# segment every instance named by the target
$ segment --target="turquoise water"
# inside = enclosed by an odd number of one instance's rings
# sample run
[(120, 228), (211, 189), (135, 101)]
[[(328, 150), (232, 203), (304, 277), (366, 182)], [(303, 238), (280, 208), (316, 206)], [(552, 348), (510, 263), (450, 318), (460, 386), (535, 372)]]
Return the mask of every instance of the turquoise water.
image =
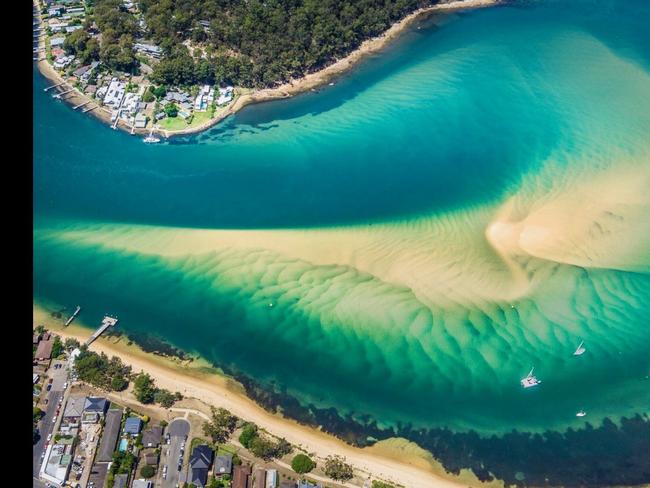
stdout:
[[(521, 2), (511, 6), (462, 13), (420, 24), (383, 53), (374, 56), (330, 87), (285, 101), (251, 106), (206, 133), (153, 146), (76, 113), (42, 91), (47, 82), (34, 72), (34, 298), (84, 308), (85, 320), (98, 322), (104, 312), (116, 313), (125, 332), (153, 332), (181, 347), (291, 393), (301, 401), (361, 418), (367, 415), (383, 426), (446, 427), (483, 433), (574, 428), (647, 411), (650, 402), (648, 346), (650, 342), (650, 77), (650, 4), (643, 1), (581, 1)], [(543, 385), (523, 391), (518, 381), (534, 366)], [(588, 351), (578, 359), (571, 354), (583, 339)], [(579, 408), (589, 412), (584, 419), (574, 417)]]

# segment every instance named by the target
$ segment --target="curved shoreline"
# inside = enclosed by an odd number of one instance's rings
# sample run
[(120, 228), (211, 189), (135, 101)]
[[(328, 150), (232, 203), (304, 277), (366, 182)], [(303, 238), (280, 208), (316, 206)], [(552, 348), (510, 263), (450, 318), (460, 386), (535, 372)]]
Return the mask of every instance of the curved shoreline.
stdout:
[[(416, 10), (395, 23), (379, 36), (366, 40), (355, 50), (345, 57), (316, 72), (308, 74), (298, 80), (293, 80), (278, 87), (261, 89), (249, 94), (241, 95), (223, 111), (205, 123), (195, 127), (174, 131), (159, 129), (155, 130), (167, 138), (198, 133), (207, 130), (248, 105), (288, 98), (303, 93), (327, 83), (348, 71), (364, 58), (381, 50), (405, 31), (418, 17), (435, 12), (449, 12), (493, 6), (503, 3), (504, 0), (452, 0)], [(39, 72), (52, 83), (65, 83), (74, 90), (63, 101), (74, 106), (86, 102), (93, 103), (97, 102), (70, 85), (44, 58), (37, 62)], [(96, 109), (87, 112), (111, 126), (111, 112), (99, 105)], [(117, 127), (129, 133), (147, 135), (151, 129), (133, 129), (119, 118)]]
[[(282, 437), (321, 460), (332, 454), (343, 455), (359, 475), (385, 480), (410, 488), (453, 488), (477, 486), (503, 486), (499, 482), (484, 484), (477, 483), (472, 473), (465, 473), (460, 477), (438, 473), (431, 464), (419, 457), (401, 456), (391, 450), (353, 447), (329, 434), (301, 424), (292, 419), (268, 412), (244, 394), (242, 386), (228, 377), (209, 371), (207, 365), (199, 359), (198, 364), (189, 366), (171, 358), (157, 356), (144, 351), (134, 344), (129, 345), (120, 340), (100, 337), (88, 348), (93, 351), (119, 357), (125, 364), (132, 366), (133, 372), (146, 371), (155, 381), (158, 386), (173, 391), (180, 391), (186, 398), (194, 398), (208, 405), (223, 407), (239, 417), (255, 423), (275, 436)], [(91, 329), (80, 325), (79, 319), (65, 329), (59, 320), (53, 319), (42, 306), (33, 303), (33, 325), (42, 324), (51, 331), (63, 338), (74, 338), (83, 343), (91, 334)], [(353, 483), (344, 483), (347, 488), (359, 488)]]

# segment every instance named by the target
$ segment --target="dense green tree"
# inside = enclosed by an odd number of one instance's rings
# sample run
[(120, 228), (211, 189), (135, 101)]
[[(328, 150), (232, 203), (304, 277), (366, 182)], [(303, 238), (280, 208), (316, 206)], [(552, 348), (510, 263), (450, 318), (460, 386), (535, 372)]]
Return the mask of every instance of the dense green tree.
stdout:
[(165, 97), (167, 92), (166, 87), (165, 88), (164, 84), (153, 89), (152, 92), (158, 99), (161, 99)]
[(165, 389), (157, 389), (154, 395), (154, 402), (157, 403), (166, 408), (171, 407), (175, 403), (176, 399), (174, 395), (169, 391)]
[(168, 117), (176, 117), (178, 113), (178, 107), (173, 103), (169, 103), (164, 106), (164, 111)]
[[(109, 359), (104, 353), (99, 354), (89, 351), (83, 345), (80, 349), (80, 353), (75, 360), (74, 367), (79, 379), (95, 386), (109, 390), (113, 390), (113, 378), (126, 378), (131, 372), (131, 368), (123, 364), (119, 358), (115, 356)], [(117, 382), (115, 386), (121, 386), (121, 382)]]
[(128, 380), (125, 378), (121, 376), (116, 376), (112, 378), (111, 383), (111, 389), (115, 391), (122, 391), (126, 389), (128, 385)]
[(223, 443), (227, 441), (234, 430), (236, 426), (237, 417), (233, 415), (227, 410), (223, 408), (217, 408), (211, 407), (212, 415), (211, 421), (203, 424), (203, 431), (205, 435), (211, 438), (214, 443)]
[(80, 347), (80, 345), (79, 341), (74, 338), (66, 338), (64, 341), (64, 346), (66, 350), (71, 351), (75, 349)]
[(147, 374), (143, 372), (136, 376), (134, 383), (134, 393), (138, 401), (145, 404), (153, 403), (156, 391), (153, 379)]
[(140, 469), (140, 474), (143, 478), (147, 479), (153, 477), (155, 473), (155, 469), (152, 466), (146, 465)]
[(251, 442), (257, 437), (257, 433), (258, 427), (253, 423), (247, 423), (243, 428), (242, 432), (239, 437), (239, 441), (245, 448), (250, 448)]
[(296, 473), (301, 474), (307, 473), (314, 469), (316, 464), (311, 458), (306, 455), (301, 453), (296, 455), (293, 459), (291, 463), (292, 468)]

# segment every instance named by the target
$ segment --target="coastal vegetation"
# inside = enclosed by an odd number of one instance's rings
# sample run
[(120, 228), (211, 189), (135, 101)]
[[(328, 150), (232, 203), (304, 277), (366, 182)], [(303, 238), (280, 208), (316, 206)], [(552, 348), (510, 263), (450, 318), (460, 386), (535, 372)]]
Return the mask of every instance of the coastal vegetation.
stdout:
[(211, 421), (203, 424), (203, 433), (210, 438), (215, 443), (222, 443), (226, 442), (235, 429), (237, 420), (237, 418), (224, 408), (217, 408), (211, 407)]
[(245, 424), (239, 438), (240, 443), (246, 448), (250, 450), (255, 456), (269, 462), (272, 458), (279, 458), (291, 452), (293, 448), (283, 437), (275, 442), (270, 439), (259, 431), (258, 426), (250, 422)]
[(177, 401), (182, 399), (180, 392), (171, 393), (170, 391), (156, 387), (154, 381), (148, 374), (142, 372), (134, 377), (134, 393), (137, 400), (144, 404), (157, 403), (166, 408), (170, 407)]
[(346, 481), (352, 479), (353, 475), (353, 469), (351, 465), (345, 462), (345, 458), (337, 455), (331, 455), (326, 458), (324, 466), (324, 471), (326, 475), (336, 481)]
[(307, 473), (314, 469), (316, 463), (308, 456), (301, 453), (296, 455), (293, 459), (291, 463), (292, 468), (296, 473), (301, 474)]
[(128, 378), (131, 372), (131, 368), (125, 365), (118, 357), (114, 356), (109, 359), (107, 355), (103, 353), (98, 354), (90, 351), (85, 347), (81, 347), (79, 355), (75, 359), (74, 367), (80, 380), (108, 391), (121, 391), (127, 388), (128, 384)]

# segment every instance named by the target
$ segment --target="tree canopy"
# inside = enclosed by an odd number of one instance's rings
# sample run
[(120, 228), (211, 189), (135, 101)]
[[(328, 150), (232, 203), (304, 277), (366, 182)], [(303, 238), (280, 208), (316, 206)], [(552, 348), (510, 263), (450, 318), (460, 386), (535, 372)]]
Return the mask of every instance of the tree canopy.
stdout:
[(306, 455), (301, 453), (296, 455), (293, 459), (291, 463), (292, 468), (296, 473), (301, 474), (307, 473), (314, 469), (316, 464), (311, 458)]

